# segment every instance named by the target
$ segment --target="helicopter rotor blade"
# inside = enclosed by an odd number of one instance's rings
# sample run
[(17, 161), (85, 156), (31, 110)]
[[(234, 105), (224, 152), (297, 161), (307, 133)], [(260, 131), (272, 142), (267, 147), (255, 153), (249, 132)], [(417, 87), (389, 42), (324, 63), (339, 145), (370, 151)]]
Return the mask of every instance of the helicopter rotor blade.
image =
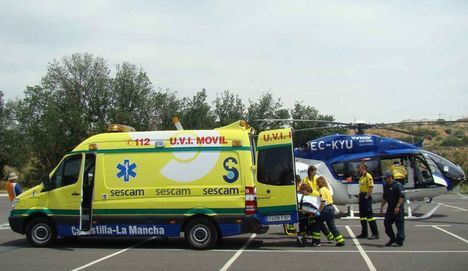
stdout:
[(305, 128), (293, 129), (293, 132), (312, 131), (310, 130), (323, 130), (340, 129), (346, 129), (346, 127), (334, 126), (330, 126), (328, 127), (313, 127)]
[(418, 137), (424, 137), (423, 135), (412, 133), (408, 131), (392, 128), (382, 127), (381, 127), (375, 127), (371, 129), (380, 129), (385, 130), (392, 131), (408, 135)]
[(391, 123), (378, 123), (374, 125), (378, 126), (390, 126), (397, 125), (416, 124), (425, 124), (438, 125), (442, 125), (456, 123), (468, 123), (468, 120), (464, 119), (463, 120), (449, 121), (442, 120), (430, 121), (410, 121), (404, 122), (406, 121), (401, 122)]
[(325, 120), (321, 120), (303, 119), (255, 119), (253, 121), (273, 122), (307, 122), (320, 123), (324, 123), (340, 125), (350, 125), (350, 123), (345, 123), (333, 121)]

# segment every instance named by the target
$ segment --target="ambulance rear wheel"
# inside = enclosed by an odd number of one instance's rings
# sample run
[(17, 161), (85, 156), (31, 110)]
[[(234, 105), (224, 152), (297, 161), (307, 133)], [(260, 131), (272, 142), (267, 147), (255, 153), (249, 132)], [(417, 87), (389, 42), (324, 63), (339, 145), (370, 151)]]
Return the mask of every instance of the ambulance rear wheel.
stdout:
[(214, 246), (218, 239), (218, 231), (216, 227), (212, 222), (207, 219), (194, 219), (187, 224), (185, 230), (185, 239), (189, 244), (191, 246), (195, 249), (201, 250), (208, 249)]
[(27, 225), (26, 234), (27, 239), (32, 246), (39, 247), (43, 247), (49, 245), (56, 240), (57, 236), (56, 230), (50, 220), (43, 217), (39, 217), (34, 219)]

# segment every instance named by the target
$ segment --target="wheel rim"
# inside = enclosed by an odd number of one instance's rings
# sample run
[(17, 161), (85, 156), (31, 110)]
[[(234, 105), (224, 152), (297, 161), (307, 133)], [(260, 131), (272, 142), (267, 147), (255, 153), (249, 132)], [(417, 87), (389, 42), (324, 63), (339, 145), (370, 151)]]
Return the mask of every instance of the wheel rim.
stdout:
[(205, 225), (200, 224), (198, 225), (197, 225), (191, 229), (190, 234), (191, 239), (196, 243), (200, 245), (204, 245), (208, 243), (210, 241), (211, 233), (210, 229)]
[(51, 237), (51, 230), (49, 226), (45, 224), (38, 224), (36, 225), (35, 225), (32, 231), (32, 238), (36, 244), (43, 244), (49, 241)]

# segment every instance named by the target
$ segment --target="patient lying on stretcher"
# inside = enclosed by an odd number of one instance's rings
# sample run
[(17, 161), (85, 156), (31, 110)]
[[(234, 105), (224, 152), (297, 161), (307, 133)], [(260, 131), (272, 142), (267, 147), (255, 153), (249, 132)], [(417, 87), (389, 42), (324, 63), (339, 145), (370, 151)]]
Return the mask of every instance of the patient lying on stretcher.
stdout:
[(298, 245), (305, 246), (307, 241), (306, 234), (311, 232), (311, 227), (317, 222), (316, 218), (320, 215), (319, 208), (320, 202), (320, 198), (318, 197), (311, 196), (312, 190), (311, 186), (307, 184), (301, 184), (297, 195), (299, 215), (299, 232), (297, 238)]

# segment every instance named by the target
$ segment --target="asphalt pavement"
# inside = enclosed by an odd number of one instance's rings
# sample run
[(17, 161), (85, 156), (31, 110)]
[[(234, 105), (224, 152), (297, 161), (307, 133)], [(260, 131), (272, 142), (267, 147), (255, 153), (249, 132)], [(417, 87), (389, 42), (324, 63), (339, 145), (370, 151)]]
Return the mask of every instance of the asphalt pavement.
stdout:
[[(414, 215), (421, 215), (431, 210), (437, 204), (441, 205), (429, 219), (405, 221), (406, 239), (403, 247), (397, 248), (384, 246), (388, 239), (385, 234), (382, 220), (378, 220), (380, 240), (360, 240), (353, 238), (360, 233), (359, 220), (336, 220), (338, 228), (346, 239), (346, 247), (337, 247), (323, 241), (322, 247), (297, 247), (294, 237), (283, 234), (281, 227), (271, 227), (268, 233), (258, 235), (248, 234), (223, 239), (217, 247), (208, 251), (196, 251), (188, 248), (182, 239), (140, 238), (104, 238), (82, 237), (74, 240), (60, 239), (52, 247), (44, 248), (31, 247), (24, 236), (11, 231), (8, 226), (9, 203), (7, 197), (0, 196), (0, 270), (192, 270), (321, 270), (467, 270), (468, 256), (468, 196), (452, 193), (435, 198), (431, 204), (423, 204)], [(340, 210), (345, 211), (344, 205)]]

